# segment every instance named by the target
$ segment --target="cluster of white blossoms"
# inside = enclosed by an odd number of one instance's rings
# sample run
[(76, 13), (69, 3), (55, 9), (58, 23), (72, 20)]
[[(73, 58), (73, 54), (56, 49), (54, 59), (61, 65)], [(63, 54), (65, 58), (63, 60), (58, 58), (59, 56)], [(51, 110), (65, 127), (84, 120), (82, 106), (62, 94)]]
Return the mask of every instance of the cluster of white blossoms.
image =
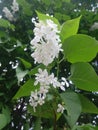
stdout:
[(4, 7), (3, 10), (4, 13), (6, 18), (10, 21), (12, 21), (14, 19), (13, 15), (10, 10), (6, 7)]
[(50, 88), (50, 86), (54, 87), (55, 88), (59, 88), (63, 91), (65, 91), (65, 87), (64, 87), (66, 83), (67, 85), (66, 79), (63, 77), (61, 82), (60, 83), (57, 79), (57, 77), (55, 77), (53, 73), (49, 75), (46, 69), (43, 70), (39, 68), (38, 71), (37, 75), (36, 73), (35, 75), (36, 75), (34, 84), (35, 86), (39, 84), (40, 85), (40, 89), (38, 90), (33, 91), (35, 92), (31, 92), (30, 100), (29, 101), (31, 106), (32, 106), (35, 112), (35, 108), (39, 105), (37, 104), (42, 105), (46, 102), (45, 101), (46, 95), (48, 92)]
[(34, 51), (31, 56), (34, 58), (36, 64), (36, 62), (38, 63), (42, 63), (47, 66), (51, 63), (53, 62), (54, 58), (57, 58), (60, 51), (62, 51), (60, 41), (61, 43), (60, 36), (58, 35), (59, 33), (57, 25), (51, 20), (49, 19), (45, 21), (43, 21), (35, 22), (35, 26), (34, 33), (35, 37), (34, 38), (31, 42), (32, 47), (34, 50)]
[(11, 7), (11, 11), (6, 7), (3, 8), (3, 12), (4, 12), (6, 18), (10, 21), (14, 21), (15, 20), (14, 15), (18, 10), (19, 12), (19, 6), (17, 2), (15, 1), (17, 0), (13, 0)]
[[(61, 47), (61, 42), (59, 34), (61, 32), (58, 29), (57, 23), (56, 25), (52, 20), (48, 19), (44, 21), (42, 21), (36, 22), (35, 19), (32, 19), (33, 23), (35, 24), (34, 33), (34, 38), (31, 42), (32, 47), (33, 49), (33, 53), (31, 55), (34, 59), (35, 63), (41, 63), (47, 66), (54, 61), (55, 58), (58, 58), (59, 52), (62, 51), (63, 51)], [(29, 102), (32, 107), (33, 107), (35, 113), (37, 105), (42, 105), (44, 104), (46, 100), (47, 94), (51, 88), (52, 87), (56, 89), (61, 89), (59, 90), (65, 91), (65, 85), (68, 86), (68, 84), (65, 78), (63, 76), (59, 81), (57, 77), (55, 77), (54, 73), (49, 74), (47, 70), (47, 69), (42, 70), (40, 67), (37, 74), (35, 74), (35, 80), (34, 84), (35, 86), (38, 85), (40, 86), (40, 88), (35, 90), (36, 91), (31, 92), (31, 94)], [(57, 112), (59, 112), (63, 113), (64, 109), (64, 107), (60, 104), (58, 104)]]
[(12, 11), (13, 14), (17, 12), (18, 10), (19, 12), (19, 5), (16, 0), (13, 0), (13, 2), (11, 8), (13, 12)]
[(31, 92), (31, 95), (29, 100), (30, 104), (33, 108), (34, 112), (36, 112), (36, 107), (39, 105), (43, 105), (45, 103), (46, 93), (49, 91), (43, 87), (42, 88), (41, 86), (39, 91), (35, 90), (34, 92)]
[(35, 85), (37, 85), (39, 82), (41, 87), (42, 86), (43, 88), (43, 85), (45, 89), (49, 89), (50, 87), (49, 86), (51, 85), (55, 88), (59, 88), (64, 91), (65, 91), (65, 88), (63, 87), (66, 83), (65, 78), (62, 78), (62, 82), (59, 82), (57, 78), (58, 77), (55, 77), (53, 73), (50, 75), (48, 75), (48, 73), (46, 69), (44, 70), (43, 70), (39, 68), (38, 71), (40, 73), (35, 74), (36, 76), (35, 80), (36, 80), (34, 84)]

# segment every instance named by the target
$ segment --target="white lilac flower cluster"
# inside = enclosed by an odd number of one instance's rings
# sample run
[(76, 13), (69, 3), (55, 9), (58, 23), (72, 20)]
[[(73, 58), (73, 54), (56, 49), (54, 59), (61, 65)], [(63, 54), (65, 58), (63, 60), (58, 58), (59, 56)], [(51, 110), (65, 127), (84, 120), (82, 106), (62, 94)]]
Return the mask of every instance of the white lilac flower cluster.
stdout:
[(3, 12), (4, 12), (6, 18), (10, 21), (15, 21), (14, 15), (18, 10), (19, 12), (19, 6), (17, 2), (15, 1), (17, 0), (13, 0), (11, 7), (11, 11), (6, 7), (3, 8)]
[(50, 86), (53, 86), (55, 88), (59, 88), (64, 91), (65, 91), (64, 85), (66, 84), (66, 81), (64, 77), (63, 77), (61, 82), (60, 83), (57, 79), (57, 77), (55, 77), (53, 73), (49, 75), (46, 69), (43, 70), (39, 68), (38, 71), (38, 73), (34, 75), (36, 75), (36, 76), (34, 84), (35, 86), (39, 84), (40, 85), (40, 89), (35, 91), (36, 92), (31, 92), (30, 100), (29, 100), (31, 107), (32, 105), (35, 112), (35, 108), (39, 105), (37, 104), (42, 105), (45, 103), (46, 94), (48, 93)]
[(34, 33), (35, 37), (34, 38), (31, 42), (32, 47), (34, 50), (34, 51), (31, 56), (34, 58), (36, 64), (36, 62), (38, 63), (42, 63), (47, 66), (48, 66), (48, 64), (52, 63), (55, 57), (56, 58), (57, 58), (60, 50), (61, 51), (62, 51), (60, 42), (61, 42), (58, 29), (57, 26), (52, 20), (49, 19), (45, 21), (39, 21), (39, 23), (35, 22), (35, 26)]
[[(58, 58), (58, 55), (61, 50), (62, 52), (61, 45), (61, 41), (59, 35), (59, 31), (57, 26), (53, 21), (49, 19), (45, 21), (41, 21), (37, 22), (33, 19), (33, 23), (35, 24), (34, 33), (35, 37), (34, 38), (31, 42), (32, 47), (34, 50), (34, 51), (31, 55), (34, 59), (36, 64), (37, 63), (41, 63), (47, 66), (54, 61), (55, 58)], [(40, 88), (39, 89), (32, 92), (31, 93), (30, 99), (29, 101), (31, 106), (33, 107), (34, 111), (36, 111), (36, 107), (39, 105), (43, 105), (45, 102), (45, 101), (47, 94), (48, 93), (50, 88), (53, 87), (56, 89), (58, 88), (62, 90), (63, 91), (65, 91), (65, 87), (63, 86), (67, 85), (68, 87), (68, 84), (65, 78), (63, 77), (62, 76), (61, 81), (58, 81), (58, 78), (54, 76), (54, 73), (48, 74), (48, 73), (47, 69), (42, 70), (40, 67), (37, 74), (35, 74), (35, 80), (34, 84), (35, 86), (39, 84), (40, 86)], [(58, 104), (57, 112), (59, 112), (63, 113), (64, 109), (64, 107), (60, 104)]]

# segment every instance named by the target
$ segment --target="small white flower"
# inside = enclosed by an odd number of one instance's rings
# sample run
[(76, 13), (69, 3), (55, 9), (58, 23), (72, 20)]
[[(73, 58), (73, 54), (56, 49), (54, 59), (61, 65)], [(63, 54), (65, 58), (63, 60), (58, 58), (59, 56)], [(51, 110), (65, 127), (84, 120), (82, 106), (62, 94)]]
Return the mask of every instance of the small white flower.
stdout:
[(54, 77), (51, 82), (54, 88), (60, 87), (60, 83), (57, 79), (57, 77)]
[(31, 97), (35, 99), (33, 100), (38, 100), (38, 93), (36, 89), (35, 92), (31, 92)]
[(33, 108), (34, 112), (36, 112), (36, 108), (38, 104), (37, 100), (36, 102), (32, 97), (30, 97), (29, 102), (30, 104)]
[(36, 76), (35, 80), (36, 80), (34, 84), (35, 85), (37, 85), (39, 82), (41, 86), (48, 86), (50, 83), (50, 75), (49, 77), (48, 73), (46, 69), (44, 70), (43, 70), (39, 68), (38, 71), (38, 73), (34, 75)]
[(44, 86), (46, 87), (41, 86), (40, 89), (39, 94), (42, 93), (44, 98), (46, 97), (46, 93), (48, 93), (48, 90), (49, 86)]
[(57, 112), (59, 113), (63, 113), (65, 108), (60, 104), (58, 104)]
[(13, 0), (13, 2), (11, 6), (12, 11), (11, 11), (6, 7), (4, 7), (2, 11), (3, 11), (6, 18), (10, 21), (15, 21), (16, 19), (14, 16), (15, 13), (19, 10), (19, 6), (17, 2), (15, 1), (17, 0)]
[(61, 83), (63, 86), (66, 85), (66, 87), (69, 87), (69, 83), (67, 81), (65, 77), (63, 77), (61, 78), (62, 82)]
[(32, 17), (34, 18), (31, 19), (32, 23), (36, 24), (36, 18)]
[(40, 105), (43, 105), (45, 103), (44, 99), (40, 97), (38, 101), (39, 106)]
[(61, 84), (60, 87), (61, 90), (64, 91), (65, 91), (65, 89), (64, 85)]

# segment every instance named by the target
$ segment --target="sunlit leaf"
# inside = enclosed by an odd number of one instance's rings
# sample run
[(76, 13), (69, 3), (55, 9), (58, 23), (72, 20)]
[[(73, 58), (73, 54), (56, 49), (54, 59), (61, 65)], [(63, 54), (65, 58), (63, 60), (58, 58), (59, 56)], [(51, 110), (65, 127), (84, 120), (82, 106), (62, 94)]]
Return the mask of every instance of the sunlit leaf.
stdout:
[(63, 44), (64, 53), (65, 59), (67, 59), (69, 62), (73, 63), (78, 62), (88, 62), (92, 60), (96, 55), (98, 51), (98, 41), (97, 41), (93, 38), (87, 35), (79, 34), (75, 35), (74, 35), (65, 40)]
[(65, 39), (71, 36), (76, 34), (78, 32), (79, 24), (81, 16), (80, 17), (70, 20), (69, 20), (64, 23), (63, 24), (61, 30), (60, 36), (61, 36), (62, 43), (63, 43)]

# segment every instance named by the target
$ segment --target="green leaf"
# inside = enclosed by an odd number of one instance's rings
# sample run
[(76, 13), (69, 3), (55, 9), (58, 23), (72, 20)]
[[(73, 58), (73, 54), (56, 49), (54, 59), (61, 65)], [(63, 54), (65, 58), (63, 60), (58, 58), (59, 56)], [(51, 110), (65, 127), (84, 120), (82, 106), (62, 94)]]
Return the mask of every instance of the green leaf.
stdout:
[(11, 119), (11, 113), (8, 107), (6, 106), (7, 107), (3, 107), (2, 112), (4, 114), (5, 114), (7, 122), (8, 123), (10, 123)]
[(94, 129), (94, 130), (98, 130), (98, 126), (97, 125)]
[(44, 69), (46, 67), (42, 64), (41, 64), (37, 66), (28, 72), (29, 75), (32, 76), (30, 75), (35, 75), (38, 71), (39, 68)]
[(81, 16), (80, 17), (70, 20), (66, 21), (62, 26), (60, 36), (61, 36), (62, 44), (65, 40), (65, 39), (71, 36), (76, 34), (78, 32), (79, 24)]
[(19, 67), (17, 67), (16, 70), (16, 75), (18, 79), (18, 84), (28, 72), (28, 70), (24, 70), (24, 71)]
[[(7, 36), (6, 32), (0, 31), (0, 37), (6, 37)], [(0, 40), (0, 42), (1, 42), (1, 41)]]
[(64, 2), (70, 3), (71, 0), (61, 0)]
[(43, 4), (45, 4), (45, 6), (49, 6), (51, 3), (51, 1), (49, 0), (42, 0)]
[(0, 20), (0, 27), (9, 28), (13, 30), (15, 29), (15, 27), (12, 23), (11, 25), (9, 21), (2, 18)]
[(41, 118), (39, 116), (36, 121), (34, 126), (34, 130), (40, 130), (41, 128)]
[(92, 91), (98, 91), (98, 77), (93, 68), (89, 63), (84, 63), (80, 62), (82, 63), (76, 63), (71, 66), (71, 76), (69, 77), (70, 81), (71, 79), (72, 81), (75, 85), (77, 87), (83, 90)]
[(31, 93), (31, 91), (35, 91), (34, 90), (39, 88), (39, 86), (34, 86), (34, 80), (33, 79), (29, 79), (24, 85), (20, 87), (20, 88), (16, 94), (13, 98), (13, 99), (17, 99), (24, 96), (29, 96)]
[(65, 40), (63, 45), (65, 60), (66, 58), (69, 62), (73, 63), (78, 62), (88, 62), (92, 60), (96, 55), (98, 51), (98, 41), (97, 41), (93, 38), (89, 36), (81, 34), (77, 34), (77, 35), (72, 36)]
[(82, 111), (81, 103), (79, 97), (77, 96), (79, 95), (73, 92), (69, 92), (65, 91), (67, 92), (61, 94), (61, 97), (65, 104), (65, 109), (67, 109), (67, 111), (68, 115), (65, 115), (66, 120), (67, 118), (68, 123), (72, 128), (73, 126), (76, 122)]
[(74, 126), (72, 130), (96, 130), (96, 127), (90, 124), (84, 124), (80, 126), (76, 125)]
[(60, 12), (55, 12), (54, 15), (58, 20), (65, 20), (63, 21), (67, 20), (70, 20), (71, 19), (69, 15), (58, 13)]
[(30, 69), (32, 67), (31, 63), (22, 58), (18, 57), (18, 58), (23, 64), (25, 68), (26, 69)]
[(29, 16), (33, 15), (32, 14), (31, 4), (30, 4), (25, 0), (17, 0), (17, 1), (22, 7), (24, 15), (25, 14)]
[(30, 128), (29, 122), (26, 122), (24, 125), (24, 130), (29, 130)]
[(0, 130), (2, 130), (7, 124), (7, 120), (5, 114), (0, 114)]
[(98, 114), (98, 110), (97, 106), (95, 106), (93, 102), (92, 102), (87, 98), (84, 96), (80, 94), (78, 94), (79, 96), (80, 102), (81, 100), (82, 112), (85, 113), (89, 113)]
[(54, 17), (49, 16), (38, 12), (37, 10), (36, 12), (38, 16), (39, 20), (43, 20), (44, 21), (48, 19), (51, 19), (54, 23), (58, 25), (58, 29), (60, 29), (60, 24), (56, 18)]
[(51, 107), (51, 102), (47, 102), (41, 106), (40, 105), (37, 107), (35, 113), (32, 106), (28, 106), (28, 110), (33, 116), (45, 118), (54, 118), (54, 113), (52, 105)]

